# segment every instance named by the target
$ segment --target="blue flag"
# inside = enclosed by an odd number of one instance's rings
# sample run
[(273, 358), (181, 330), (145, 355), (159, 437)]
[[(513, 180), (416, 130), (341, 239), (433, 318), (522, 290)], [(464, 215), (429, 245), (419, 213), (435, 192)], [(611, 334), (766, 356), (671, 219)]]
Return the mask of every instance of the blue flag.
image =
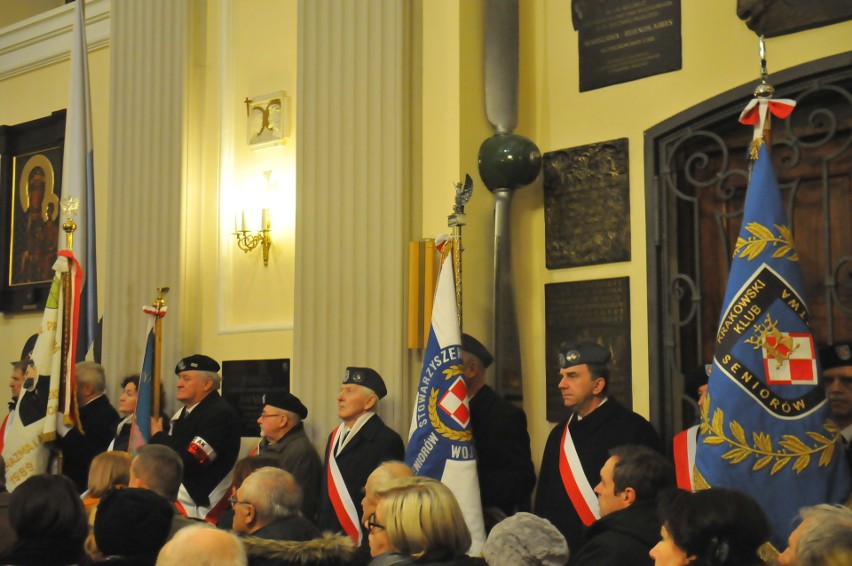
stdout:
[[(79, 319), (78, 323), (76, 361), (83, 361), (92, 347), (98, 330), (98, 310), (96, 252), (94, 178), (91, 109), (84, 1), (75, 3), (75, 14), (72, 37), (71, 60), (71, 85), (66, 121), (62, 184), (62, 202), (72, 204), (75, 208), (73, 219), (77, 226), (74, 236), (74, 255), (85, 273), (80, 295)], [(58, 250), (66, 249), (65, 232), (59, 232)]]
[(817, 355), (810, 326), (800, 265), (768, 151), (764, 143), (755, 162), (745, 202), (742, 226), (735, 249), (716, 338), (716, 347), (696, 453), (696, 487), (724, 487), (736, 489), (753, 497), (761, 504), (773, 528), (772, 544), (783, 549), (799, 508), (820, 503), (842, 503), (849, 493), (849, 476), (837, 427), (830, 419), (825, 393), (818, 379)]
[(134, 456), (139, 448), (150, 440), (151, 432), (152, 403), (154, 363), (154, 355), (156, 344), (154, 323), (157, 316), (150, 316), (142, 368), (140, 375), (136, 407), (132, 424), (128, 446), (129, 452)]
[(478, 555), (484, 543), (485, 537), (473, 439), (470, 427), (470, 413), (461, 355), (461, 343), (452, 259), (452, 254), (447, 254), (440, 272), (435, 294), (430, 331), (425, 352), (405, 460), (417, 475), (435, 478), (448, 486), (458, 500), (472, 537), (471, 555)]

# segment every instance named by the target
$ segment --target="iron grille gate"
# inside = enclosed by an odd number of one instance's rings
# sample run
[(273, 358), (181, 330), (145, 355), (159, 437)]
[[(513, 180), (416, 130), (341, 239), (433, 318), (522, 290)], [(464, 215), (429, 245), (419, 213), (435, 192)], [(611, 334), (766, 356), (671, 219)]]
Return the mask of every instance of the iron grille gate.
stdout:
[[(748, 176), (747, 150), (753, 128), (739, 125), (736, 118), (751, 97), (756, 81), (709, 100), (648, 130), (645, 136), (646, 205), (652, 420), (666, 439), (694, 421), (696, 407), (684, 400), (683, 374), (712, 359), (716, 326), (720, 315), (733, 246), (739, 231)], [(800, 257), (813, 329), (818, 343), (852, 339), (852, 52), (808, 63), (769, 77), (776, 89), (775, 98), (792, 98), (798, 101), (796, 111), (785, 122), (773, 122), (772, 157)]]

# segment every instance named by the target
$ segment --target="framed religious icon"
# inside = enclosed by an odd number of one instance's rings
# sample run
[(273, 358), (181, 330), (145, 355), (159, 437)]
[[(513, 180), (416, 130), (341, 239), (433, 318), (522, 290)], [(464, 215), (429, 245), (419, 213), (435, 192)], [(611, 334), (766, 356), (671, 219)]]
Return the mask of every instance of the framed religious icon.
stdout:
[(48, 117), (13, 126), (0, 126), (0, 190), (2, 197), (0, 208), (0, 259), (3, 267), (0, 282), (0, 310), (7, 311), (37, 310), (43, 307), (53, 276), (52, 266), (55, 260), (60, 229), (59, 221), (64, 139), (65, 111), (59, 111)]

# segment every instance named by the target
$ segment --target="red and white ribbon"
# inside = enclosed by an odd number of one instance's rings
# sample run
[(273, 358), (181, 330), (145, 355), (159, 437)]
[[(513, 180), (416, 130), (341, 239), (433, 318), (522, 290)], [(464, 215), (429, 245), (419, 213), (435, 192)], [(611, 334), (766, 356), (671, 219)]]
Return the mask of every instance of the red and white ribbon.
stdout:
[(336, 461), (334, 454), (340, 432), (343, 425), (339, 425), (334, 431), (331, 440), (327, 457), (328, 465), (327, 485), (328, 493), (338, 519), (345, 533), (355, 542), (356, 546), (360, 547), (362, 542), (362, 532), (356, 507), (348, 491)]
[(559, 461), (559, 468), (563, 483), (570, 500), (584, 525), (589, 526), (601, 517), (597, 497), (584, 471), (570, 433), (567, 423), (563, 435)]

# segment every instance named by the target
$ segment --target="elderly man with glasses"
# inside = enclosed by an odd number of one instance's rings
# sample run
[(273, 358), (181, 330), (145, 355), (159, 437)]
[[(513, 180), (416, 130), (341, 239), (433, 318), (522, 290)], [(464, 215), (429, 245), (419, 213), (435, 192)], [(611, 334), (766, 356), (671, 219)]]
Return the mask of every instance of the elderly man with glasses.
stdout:
[(308, 416), (308, 410), (296, 396), (286, 392), (272, 392), (263, 395), (263, 409), (257, 421), (259, 425), (262, 439), (252, 454), (275, 457), (279, 462), (281, 468), (291, 473), (302, 490), (303, 502), (301, 508), (302, 516), (314, 521), (322, 473), (322, 463), (317, 451), (305, 433), (303, 421)]

